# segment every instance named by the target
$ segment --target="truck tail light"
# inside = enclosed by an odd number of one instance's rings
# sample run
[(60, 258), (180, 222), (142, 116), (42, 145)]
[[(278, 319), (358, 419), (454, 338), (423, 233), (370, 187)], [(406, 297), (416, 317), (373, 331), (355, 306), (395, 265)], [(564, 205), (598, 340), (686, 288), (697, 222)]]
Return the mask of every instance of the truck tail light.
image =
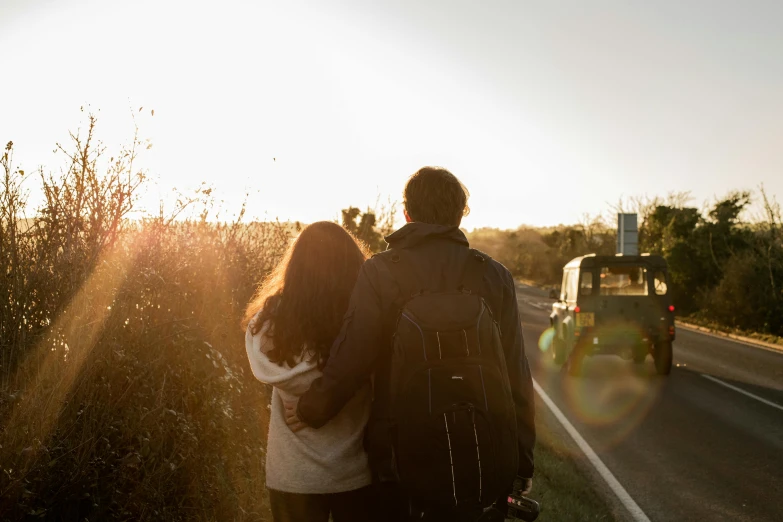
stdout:
[(580, 307), (578, 306), (577, 305), (574, 309), (575, 314), (576, 313), (580, 313), (581, 311)]
[(673, 305), (671, 305), (668, 307), (669, 311), (673, 313), (675, 310), (675, 306)]

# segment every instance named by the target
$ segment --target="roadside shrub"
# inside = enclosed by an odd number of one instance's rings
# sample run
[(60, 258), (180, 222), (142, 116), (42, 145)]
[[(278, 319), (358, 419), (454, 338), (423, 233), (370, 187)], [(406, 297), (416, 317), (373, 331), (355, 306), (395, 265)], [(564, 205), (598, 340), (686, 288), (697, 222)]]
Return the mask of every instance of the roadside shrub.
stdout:
[(783, 291), (775, 286), (775, 281), (783, 279), (783, 270), (768, 263), (759, 252), (749, 250), (731, 256), (725, 264), (724, 275), (718, 285), (706, 292), (702, 300), (703, 304), (697, 315), (698, 318), (741, 330), (766, 334), (780, 335), (783, 331)]
[(292, 228), (278, 223), (217, 224), (200, 221), (174, 221), (160, 216), (136, 222), (126, 219), (145, 174), (132, 168), (139, 140), (120, 158), (101, 163), (102, 146), (94, 139), (95, 120), (91, 118), (86, 140), (74, 135), (74, 149), (60, 177), (38, 173), (47, 198), (32, 218), (27, 218), (21, 181), (29, 175), (12, 168), (12, 143), (3, 154), (3, 191), (0, 197), (0, 352), (0, 520), (264, 520), (268, 515), (264, 498), (264, 467), (269, 395), (249, 372), (239, 324), (244, 307), (258, 283), (287, 246)]

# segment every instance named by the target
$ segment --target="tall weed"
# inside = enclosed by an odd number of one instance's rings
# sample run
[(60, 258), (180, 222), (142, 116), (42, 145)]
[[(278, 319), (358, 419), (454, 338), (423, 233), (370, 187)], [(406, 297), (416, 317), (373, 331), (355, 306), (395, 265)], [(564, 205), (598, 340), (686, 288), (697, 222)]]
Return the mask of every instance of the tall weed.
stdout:
[(57, 175), (38, 173), (46, 198), (33, 217), (26, 217), (22, 180), (29, 175), (14, 169), (11, 143), (2, 158), (3, 190), (0, 200), (0, 348), (0, 520), (106, 520), (264, 520), (264, 468), (268, 394), (248, 371), (240, 322), (243, 309), (263, 275), (273, 266), (290, 240), (291, 228), (278, 223), (230, 224), (170, 220), (162, 215), (134, 222), (127, 218), (146, 175), (133, 167), (141, 142), (137, 139), (117, 157), (102, 161), (105, 150), (95, 139), (95, 119), (90, 117), (87, 136), (72, 135), (72, 148), (61, 147), (69, 166)]

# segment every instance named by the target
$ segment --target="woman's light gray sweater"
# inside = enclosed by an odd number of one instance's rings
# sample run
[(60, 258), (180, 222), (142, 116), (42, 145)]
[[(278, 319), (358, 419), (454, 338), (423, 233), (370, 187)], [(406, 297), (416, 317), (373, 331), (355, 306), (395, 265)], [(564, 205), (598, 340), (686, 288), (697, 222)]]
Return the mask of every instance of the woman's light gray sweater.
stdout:
[(366, 454), (363, 448), (363, 434), (370, 414), (371, 398), (369, 384), (359, 391), (331, 421), (319, 429), (305, 428), (296, 433), (292, 432), (285, 423), (283, 401), (295, 400), (308, 390), (312, 381), (322, 375), (314, 361), (301, 360), (293, 367), (272, 363), (265, 354), (273, 348), (272, 340), (266, 336), (267, 324), (254, 336), (249, 327), (246, 333), (246, 348), (252, 371), (257, 379), (273, 386), (266, 458), (266, 483), (268, 488), (286, 492), (308, 494), (323, 494), (349, 491), (361, 488), (371, 483), (371, 476)]

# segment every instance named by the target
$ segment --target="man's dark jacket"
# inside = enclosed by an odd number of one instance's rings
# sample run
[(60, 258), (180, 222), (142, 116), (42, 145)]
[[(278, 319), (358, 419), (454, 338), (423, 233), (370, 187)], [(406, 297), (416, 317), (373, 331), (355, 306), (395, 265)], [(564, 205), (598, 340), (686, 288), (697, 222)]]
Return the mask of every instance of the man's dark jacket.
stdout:
[[(396, 318), (400, 288), (391, 273), (383, 253), (367, 261), (360, 272), (340, 334), (333, 345), (322, 375), (299, 400), (297, 415), (303, 422), (314, 428), (321, 427), (337, 414), (356, 392), (378, 369), (379, 377), (391, 355), (391, 324)], [(519, 476), (533, 477), (533, 449), (535, 442), (534, 409), (532, 381), (525, 352), (514, 282), (508, 269), (491, 259), (484, 273), (482, 294), (500, 328), (516, 410), (519, 450)], [(435, 291), (452, 290), (458, 288), (470, 252), (467, 237), (456, 227), (414, 222), (406, 225), (386, 238), (390, 249), (405, 249), (417, 289)], [(378, 400), (380, 379), (375, 380), (375, 394), (371, 420), (385, 417), (383, 402)], [(378, 461), (373, 454), (374, 442), (369, 440), (370, 461)], [(368, 432), (374, 433), (371, 425)]]

